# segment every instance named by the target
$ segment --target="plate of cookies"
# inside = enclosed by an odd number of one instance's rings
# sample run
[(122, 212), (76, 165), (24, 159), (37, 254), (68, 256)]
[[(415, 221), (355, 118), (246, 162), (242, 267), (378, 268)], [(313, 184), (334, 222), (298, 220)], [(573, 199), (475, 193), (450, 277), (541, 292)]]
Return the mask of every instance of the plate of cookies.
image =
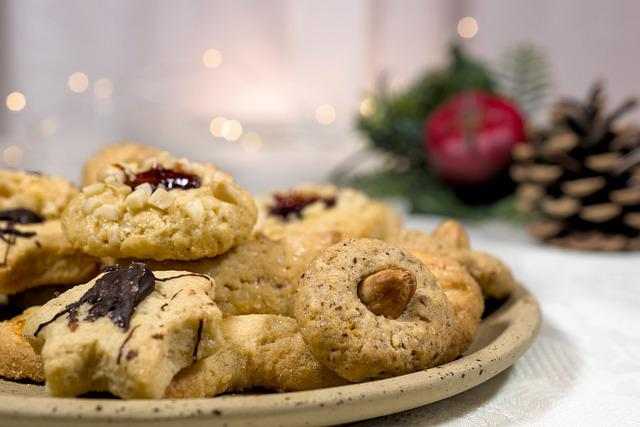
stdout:
[(498, 257), (472, 248), (467, 232), (457, 220), (445, 220), (433, 230), (405, 230), (401, 217), (392, 207), (357, 190), (321, 184), (305, 184), (256, 198), (215, 165), (190, 161), (140, 144), (120, 143), (100, 151), (84, 165), (81, 190), (62, 178), (12, 169), (0, 171), (0, 257), (0, 417), (4, 425), (88, 426), (121, 425), (326, 425), (366, 419), (418, 407), (467, 390), (507, 369), (524, 353), (534, 339), (540, 324), (539, 305)]

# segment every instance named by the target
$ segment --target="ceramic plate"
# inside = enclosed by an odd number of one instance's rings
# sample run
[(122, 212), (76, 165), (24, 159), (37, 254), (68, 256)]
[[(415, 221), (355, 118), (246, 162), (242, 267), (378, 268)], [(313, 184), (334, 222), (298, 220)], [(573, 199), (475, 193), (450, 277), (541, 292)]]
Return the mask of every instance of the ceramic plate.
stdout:
[(149, 425), (176, 426), (251, 425), (326, 425), (361, 420), (403, 411), (434, 402), (465, 391), (491, 378), (513, 364), (531, 344), (539, 328), (541, 316), (537, 302), (527, 290), (521, 287), (501, 307), (482, 322), (474, 344), (464, 357), (442, 366), (398, 377), (359, 384), (296, 393), (230, 395), (207, 399), (125, 401), (114, 399), (72, 398), (48, 398), (43, 387), (0, 380), (0, 424), (4, 426), (88, 426), (95, 427), (117, 423), (128, 426)]

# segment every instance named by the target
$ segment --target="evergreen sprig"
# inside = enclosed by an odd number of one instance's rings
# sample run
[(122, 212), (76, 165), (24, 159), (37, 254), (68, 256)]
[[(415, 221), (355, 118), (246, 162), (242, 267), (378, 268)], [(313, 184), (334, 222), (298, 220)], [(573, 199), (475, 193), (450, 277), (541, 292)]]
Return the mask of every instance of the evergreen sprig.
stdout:
[(458, 198), (452, 190), (427, 171), (411, 169), (404, 171), (386, 170), (352, 179), (349, 184), (354, 187), (361, 189), (374, 197), (395, 199), (400, 198), (408, 202), (411, 213), (425, 213), (476, 220), (492, 218), (496, 217), (513, 221), (522, 221), (523, 215), (516, 210), (513, 196), (504, 198), (492, 205), (480, 206), (471, 206), (464, 203)]
[(495, 72), (500, 85), (500, 92), (515, 101), (525, 115), (531, 117), (541, 108), (547, 98), (552, 85), (551, 78), (551, 68), (546, 55), (538, 46), (528, 43), (524, 43), (513, 47), (504, 52)]
[(479, 90), (506, 95), (518, 103), (525, 114), (532, 114), (543, 102), (550, 87), (549, 66), (545, 56), (539, 49), (531, 45), (520, 45), (506, 52), (497, 70), (469, 55), (455, 43), (450, 50), (450, 61), (445, 67), (427, 72), (405, 90), (392, 94), (383, 80), (376, 91), (371, 96), (373, 107), (370, 114), (357, 116), (357, 127), (369, 140), (371, 149), (392, 156), (402, 168), (385, 168), (366, 175), (352, 176), (354, 168), (349, 161), (337, 167), (333, 175), (334, 180), (340, 184), (352, 185), (379, 197), (400, 197), (408, 201), (413, 213), (430, 213), (478, 219), (497, 216), (517, 219), (512, 197), (507, 197), (490, 206), (470, 206), (464, 203), (449, 186), (436, 177), (430, 169), (425, 149), (424, 126), (429, 115), (439, 106), (458, 93), (470, 90)]
[(494, 92), (497, 86), (496, 82), (489, 68), (481, 62), (469, 56), (458, 45), (452, 45), (450, 53), (451, 61), (445, 68), (429, 72), (422, 77), (401, 93), (391, 94), (384, 83), (372, 97), (374, 108), (370, 116), (359, 116), (357, 126), (368, 138), (374, 148), (403, 157), (416, 166), (424, 164), (426, 159), (424, 148), (423, 129), (425, 120), (432, 111), (452, 96), (462, 91), (473, 89), (480, 89)]

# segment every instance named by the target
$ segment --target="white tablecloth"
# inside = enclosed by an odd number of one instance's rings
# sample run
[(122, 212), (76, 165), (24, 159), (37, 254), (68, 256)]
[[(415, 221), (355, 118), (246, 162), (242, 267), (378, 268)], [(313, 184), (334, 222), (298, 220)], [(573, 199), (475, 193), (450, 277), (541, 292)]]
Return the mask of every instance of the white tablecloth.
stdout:
[[(511, 266), (517, 278), (535, 294), (542, 308), (543, 321), (540, 333), (533, 345), (514, 366), (496, 377), (460, 395), (418, 409), (362, 423), (371, 426), (394, 425), (429, 425), (466, 426), (488, 425), (603, 426), (640, 425), (640, 254), (582, 253), (538, 245), (530, 240), (521, 229), (501, 224), (486, 223), (469, 227), (474, 246), (497, 254)], [(432, 218), (413, 218), (408, 225), (430, 229), (436, 223)]]

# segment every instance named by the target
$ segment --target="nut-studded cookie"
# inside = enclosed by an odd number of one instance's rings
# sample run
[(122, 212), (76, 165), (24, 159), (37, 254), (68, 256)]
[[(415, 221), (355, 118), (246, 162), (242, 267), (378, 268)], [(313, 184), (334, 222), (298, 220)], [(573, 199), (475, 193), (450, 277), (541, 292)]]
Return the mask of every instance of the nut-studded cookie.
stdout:
[(35, 213), (45, 219), (55, 219), (59, 217), (69, 202), (78, 192), (74, 185), (62, 178), (24, 171), (0, 170), (0, 211), (7, 211), (19, 209), (25, 209)]
[(27, 310), (21, 314), (7, 321), (0, 322), (0, 377), (13, 380), (28, 380), (36, 382), (44, 382), (44, 376), (41, 358), (35, 352), (29, 343), (23, 335), (24, 326), (27, 318), (39, 309), (36, 306)]
[(63, 215), (63, 227), (68, 238), (74, 246), (91, 255), (102, 257), (150, 259), (157, 260), (190, 260), (216, 256), (247, 239), (256, 221), (256, 206), (250, 194), (233, 181), (231, 177), (209, 165), (190, 162), (184, 159), (176, 159), (165, 153), (138, 163), (128, 163), (109, 168), (105, 173), (102, 181), (85, 187), (79, 195), (73, 199)]
[(103, 171), (114, 165), (133, 162), (139, 162), (151, 157), (159, 155), (161, 151), (153, 147), (133, 142), (123, 141), (118, 143), (109, 145), (99, 151), (92, 157), (85, 162), (82, 173), (82, 185), (86, 186), (100, 181)]
[(211, 397), (225, 392), (238, 391), (259, 387), (263, 389), (278, 391), (300, 391), (346, 384), (344, 380), (318, 362), (312, 355), (299, 332), (295, 319), (273, 315), (244, 315), (227, 317), (223, 322), (225, 344), (212, 355), (181, 371), (172, 381), (167, 390), (167, 397)]
[(370, 198), (363, 193), (349, 188), (339, 188), (329, 185), (302, 185), (288, 190), (276, 192), (259, 203), (259, 218), (257, 227), (258, 231), (272, 238), (278, 238), (284, 235), (302, 232), (338, 232), (345, 238), (368, 237), (386, 239), (398, 233), (401, 223), (400, 218), (388, 205)]
[(189, 262), (177, 262), (167, 261), (149, 263), (154, 270), (178, 269), (206, 274), (215, 278), (217, 288), (215, 298), (217, 304), (225, 315), (258, 314), (278, 314), (288, 316), (293, 316), (294, 296), (300, 276), (315, 257), (324, 249), (340, 240), (340, 234), (331, 232), (292, 234), (275, 239), (259, 234), (218, 257)]
[(301, 333), (314, 356), (323, 364), (347, 380), (360, 381), (400, 375), (435, 366), (453, 358), (448, 350), (452, 344), (456, 322), (450, 303), (434, 277), (422, 263), (398, 248), (379, 240), (369, 239), (342, 241), (327, 249), (315, 259), (301, 278), (296, 295), (295, 314)]
[[(399, 225), (398, 217), (388, 206), (372, 200), (355, 190), (341, 189), (329, 186), (303, 186), (286, 193), (293, 198), (303, 197), (305, 203), (295, 206), (293, 199), (283, 201), (284, 193), (277, 193), (272, 200), (261, 204), (262, 224), (252, 238), (219, 257), (191, 262), (171, 262), (153, 263), (153, 269), (178, 269), (203, 273), (216, 278), (217, 287), (216, 302), (225, 315), (256, 314), (278, 314), (288, 316), (293, 315), (293, 299), (300, 275), (314, 258), (329, 246), (350, 235), (392, 235)], [(271, 205), (276, 200), (280, 200), (276, 214), (269, 213), (269, 209), (275, 209), (277, 205)], [(312, 197), (324, 197), (310, 202)], [(328, 199), (330, 207), (325, 206)]]
[(42, 358), (48, 392), (55, 396), (75, 396), (91, 391), (106, 391), (123, 398), (161, 398), (174, 375), (184, 367), (212, 354), (221, 341), (221, 314), (211, 299), (214, 285), (212, 278), (194, 273), (171, 271), (154, 273), (141, 263), (133, 263), (128, 266), (112, 268), (87, 284), (76, 286), (43, 306), (27, 320), (24, 332)]

